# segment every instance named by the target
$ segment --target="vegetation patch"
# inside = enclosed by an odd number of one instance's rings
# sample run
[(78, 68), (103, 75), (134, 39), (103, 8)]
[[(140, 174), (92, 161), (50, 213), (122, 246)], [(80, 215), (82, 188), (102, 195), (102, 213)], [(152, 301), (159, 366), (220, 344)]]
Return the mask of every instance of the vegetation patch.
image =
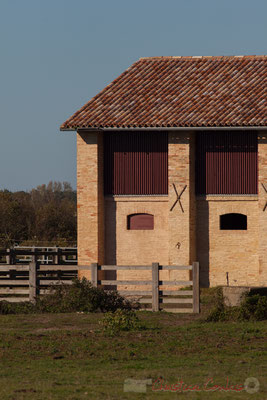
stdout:
[(5, 248), (11, 247), (16, 243), (21, 245), (36, 246), (49, 246), (53, 245), (62, 246), (67, 246), (76, 242), (77, 232), (77, 209), (76, 205), (77, 201), (77, 195), (68, 182), (51, 182), (46, 185), (40, 185), (28, 192), (23, 191), (11, 192), (7, 190), (0, 190), (0, 247)]
[(0, 314), (4, 315), (13, 314), (25, 314), (34, 313), (37, 311), (35, 305), (29, 302), (9, 303), (8, 301), (2, 300), (4, 301), (0, 301)]
[(219, 287), (214, 290), (214, 305), (211, 310), (206, 319), (207, 322), (230, 321), (241, 321), (250, 320), (259, 321), (267, 319), (267, 298), (265, 295), (257, 294), (253, 294), (253, 292), (249, 292), (244, 295), (241, 302), (240, 306), (236, 307), (229, 307), (225, 305), (222, 290), (223, 289)]
[[(143, 399), (215, 400), (249, 399), (262, 400), (266, 398), (267, 389), (265, 368), (267, 357), (265, 342), (267, 333), (266, 323), (262, 321), (228, 321), (212, 323), (203, 322), (200, 316), (190, 314), (184, 315), (161, 312), (137, 312), (138, 319), (147, 329), (136, 329), (128, 319), (126, 323), (126, 330), (120, 330), (118, 334), (110, 335), (98, 327), (107, 314), (97, 313), (80, 313), (0, 315), (0, 388), (1, 400), (40, 400), (47, 399), (64, 400)], [(259, 383), (259, 390), (252, 395), (243, 388), (240, 393), (228, 390), (204, 391), (207, 381), (209, 388), (216, 384), (220, 387), (244, 385), (246, 378), (255, 377)], [(152, 380), (152, 385), (147, 385), (147, 393), (125, 392), (125, 384), (129, 379), (140, 381)], [(183, 380), (185, 389), (183, 392), (171, 392), (169, 388)], [(186, 390), (186, 386), (200, 386), (200, 391)], [(164, 390), (159, 390), (162, 382)]]
[(129, 310), (117, 309), (114, 313), (110, 312), (106, 313), (103, 318), (100, 322), (100, 325), (104, 328), (104, 332), (111, 336), (119, 335), (121, 331), (135, 331), (139, 330), (144, 329), (143, 323), (142, 325), (140, 320), (137, 316), (135, 311)]
[(41, 313), (49, 313), (92, 312), (114, 312), (119, 309), (124, 310), (130, 310), (134, 308), (138, 308), (138, 305), (131, 302), (122, 296), (115, 290), (110, 290), (108, 291), (98, 287), (93, 287), (91, 283), (85, 278), (80, 279), (75, 279), (71, 285), (63, 284), (54, 285), (50, 287), (50, 293), (38, 298), (35, 305), (28, 302), (14, 303), (9, 303), (5, 301), (0, 301), (0, 314)]
[[(108, 399), (112, 400), (123, 399), (164, 399), (178, 398), (182, 400), (220, 400), (245, 399), (261, 400), (266, 398), (267, 391), (265, 366), (267, 361), (266, 342), (267, 329), (265, 321), (256, 321), (252, 319), (206, 322), (206, 312), (210, 310), (216, 296), (217, 288), (201, 290), (201, 300), (202, 314), (177, 314), (162, 312), (135, 311), (131, 309), (114, 307), (105, 313), (97, 312), (57, 312), (46, 313), (42, 311), (12, 315), (0, 315), (0, 388), (1, 400), (34, 400), (53, 399), (57, 400)], [(91, 287), (87, 281), (76, 283), (77, 294), (72, 304), (79, 304), (80, 310), (85, 309), (82, 293), (91, 293)], [(147, 385), (147, 393), (127, 392), (125, 388), (131, 382), (152, 381), (152, 385)], [(257, 391), (252, 395), (245, 390), (245, 381), (253, 376), (260, 383)], [(180, 381), (184, 382), (184, 391), (174, 392), (169, 388), (176, 388)], [(234, 387), (241, 387), (242, 391), (238, 393), (227, 389), (227, 385)], [(7, 307), (33, 307), (28, 304), (11, 304)], [(58, 303), (62, 294), (59, 290), (55, 295)], [(199, 386), (199, 391), (185, 389)], [(96, 300), (92, 309), (99, 309)], [(218, 387), (208, 392), (204, 388)]]
[(240, 319), (245, 320), (254, 320), (258, 321), (267, 319), (267, 297), (259, 294), (252, 294), (248, 293), (244, 298), (239, 309), (239, 315)]
[(115, 290), (106, 291), (102, 288), (97, 287), (93, 287), (91, 283), (85, 278), (80, 279), (75, 279), (72, 285), (53, 285), (51, 293), (38, 299), (36, 306), (39, 311), (44, 312), (99, 312), (97, 311), (106, 312), (110, 311), (113, 312), (119, 309), (132, 309), (132, 304)]

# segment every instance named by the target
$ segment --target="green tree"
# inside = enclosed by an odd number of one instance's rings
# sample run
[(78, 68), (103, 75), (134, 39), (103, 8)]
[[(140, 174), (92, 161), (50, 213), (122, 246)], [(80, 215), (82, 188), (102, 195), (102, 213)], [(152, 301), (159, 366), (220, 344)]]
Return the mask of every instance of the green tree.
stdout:
[(77, 227), (76, 208), (76, 193), (68, 182), (55, 182), (51, 181), (46, 185), (44, 184), (36, 187), (29, 192), (25, 192), (21, 191), (12, 193), (6, 190), (0, 191), (0, 233), (1, 247), (6, 247), (11, 245), (15, 241), (25, 241), (23, 240), (54, 242), (64, 238), (67, 241), (76, 242)]

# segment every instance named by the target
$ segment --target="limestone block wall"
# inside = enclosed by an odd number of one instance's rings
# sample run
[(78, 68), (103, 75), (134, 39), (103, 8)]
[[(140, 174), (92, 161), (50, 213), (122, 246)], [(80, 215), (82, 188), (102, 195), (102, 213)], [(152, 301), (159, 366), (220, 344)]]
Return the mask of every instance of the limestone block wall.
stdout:
[[(195, 206), (194, 183), (194, 133), (186, 131), (169, 131), (168, 162), (169, 201), (169, 265), (188, 265), (196, 261), (195, 246)], [(179, 275), (180, 279), (189, 279), (189, 272), (185, 271), (181, 271)], [(181, 205), (178, 201), (174, 207), (174, 204), (177, 199), (176, 188), (178, 195), (181, 195), (180, 201)]]
[[(131, 196), (105, 197), (105, 224), (106, 228), (105, 233), (105, 263), (109, 265), (148, 265), (153, 262), (157, 262), (168, 265), (168, 196), (142, 196), (138, 197)], [(146, 213), (154, 215), (154, 230), (127, 230), (127, 216), (136, 213)]]
[[(78, 265), (89, 265), (94, 262), (104, 263), (104, 208), (103, 185), (103, 139), (101, 134), (94, 132), (87, 132), (85, 133), (77, 133), (77, 205), (78, 227), (77, 232), (78, 254)], [(83, 271), (80, 275), (85, 276), (90, 280), (90, 271)]]
[(258, 136), (258, 151), (259, 173), (259, 199), (258, 203), (259, 209), (258, 221), (259, 227), (259, 286), (267, 286), (267, 205), (267, 165), (267, 130)]
[[(195, 243), (195, 212), (194, 181), (194, 134), (189, 132), (171, 131), (168, 138), (168, 158), (169, 196), (131, 196), (105, 197), (105, 263), (123, 265), (149, 265), (153, 262), (158, 262), (163, 265), (188, 265), (196, 260)], [(135, 231), (127, 230), (127, 216), (134, 213), (148, 213), (154, 215), (154, 230), (139, 230)], [(151, 280), (151, 271), (121, 271), (117, 273), (117, 279), (130, 280)], [(160, 278), (166, 280), (189, 280), (189, 271), (163, 271)], [(172, 207), (177, 198), (173, 184), (174, 184), (179, 195), (183, 191), (181, 198), (181, 207), (179, 201), (172, 210)]]
[[(267, 189), (267, 143), (266, 132), (259, 134), (259, 196), (211, 196), (195, 197), (195, 133), (187, 131), (169, 131), (168, 156), (169, 194), (165, 196), (133, 196), (103, 197), (103, 136), (98, 132), (77, 133), (78, 255), (79, 265), (90, 265), (93, 261), (100, 264), (135, 265), (149, 265), (153, 262), (170, 265), (188, 265), (195, 261), (200, 261), (200, 277), (202, 286), (227, 285), (226, 273), (228, 272), (229, 285), (237, 286), (242, 285), (267, 285), (267, 207), (263, 212), (267, 199), (267, 194), (263, 186)], [(245, 231), (221, 231), (219, 225), (219, 216), (227, 213), (242, 213), (247, 215), (249, 228)], [(134, 213), (148, 213), (154, 215), (154, 230), (127, 230), (127, 216)], [(150, 272), (140, 271), (128, 271), (128, 277), (123, 272), (119, 279), (150, 279)], [(162, 279), (177, 279), (176, 272), (166, 272)], [(173, 183), (179, 195), (183, 191), (181, 198), (182, 210), (179, 202), (172, 208), (177, 198)], [(179, 279), (188, 279), (188, 272), (179, 271)], [(90, 271), (81, 274), (90, 278)]]
[[(163, 265), (168, 265), (168, 253), (169, 249), (168, 242), (168, 196), (115, 196), (115, 197), (105, 197), (105, 262), (108, 265), (150, 265), (154, 262), (158, 262)], [(136, 213), (146, 213), (154, 215), (154, 230), (127, 230), (127, 216)], [(151, 280), (151, 271), (141, 270), (121, 270), (116, 273), (109, 273), (109, 279), (128, 280)], [(126, 287), (130, 290), (149, 290), (146, 286), (132, 286)], [(124, 290), (127, 288), (120, 285), (119, 290)]]
[[(201, 286), (208, 286), (227, 285), (227, 271), (230, 286), (242, 286), (253, 285), (257, 286), (259, 283), (259, 257), (258, 253), (259, 243), (259, 234), (258, 221), (259, 215), (258, 200), (257, 196), (206, 196), (197, 200), (197, 257), (200, 263), (200, 274)], [(241, 213), (247, 215), (247, 230), (220, 230), (220, 216), (227, 213)]]

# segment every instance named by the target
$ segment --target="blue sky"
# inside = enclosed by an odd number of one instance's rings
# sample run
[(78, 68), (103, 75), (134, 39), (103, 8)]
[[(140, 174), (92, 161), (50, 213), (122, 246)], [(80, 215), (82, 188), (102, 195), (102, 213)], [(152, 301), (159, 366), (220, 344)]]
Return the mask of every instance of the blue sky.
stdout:
[(0, 0), (0, 55), (1, 59), (0, 90), (1, 141), (0, 154), (0, 189), (19, 190), (28, 190), (40, 184), (47, 183), (51, 180), (67, 181), (76, 187), (76, 138), (74, 132), (60, 132), (59, 127), (62, 122), (140, 57), (149, 56), (166, 56), (267, 54), (267, 0), (94, 0)]

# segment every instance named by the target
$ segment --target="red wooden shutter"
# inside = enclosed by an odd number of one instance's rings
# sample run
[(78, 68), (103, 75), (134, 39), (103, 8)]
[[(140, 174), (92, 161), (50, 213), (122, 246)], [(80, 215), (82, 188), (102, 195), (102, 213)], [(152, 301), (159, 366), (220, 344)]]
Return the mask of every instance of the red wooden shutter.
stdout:
[(154, 216), (150, 214), (141, 213), (139, 214), (133, 214), (128, 216), (127, 219), (127, 228), (130, 230), (153, 230), (154, 228)]
[(168, 134), (165, 132), (149, 132), (139, 131), (137, 132), (108, 132), (104, 134), (104, 191), (106, 195), (141, 195), (168, 194)]
[(207, 132), (197, 133), (196, 148), (196, 194), (257, 194), (258, 190), (258, 154), (257, 133), (244, 131), (243, 132), (229, 131), (227, 132)]

